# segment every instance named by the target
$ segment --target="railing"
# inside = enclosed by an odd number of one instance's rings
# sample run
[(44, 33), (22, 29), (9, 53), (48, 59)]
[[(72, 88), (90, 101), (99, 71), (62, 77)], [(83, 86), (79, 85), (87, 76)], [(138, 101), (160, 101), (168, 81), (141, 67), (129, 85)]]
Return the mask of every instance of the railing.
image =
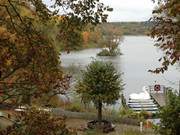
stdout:
[(150, 85), (149, 88), (149, 93), (151, 94), (158, 93), (162, 93), (166, 94), (167, 92), (166, 87), (164, 85), (160, 85), (160, 90), (157, 91), (154, 89), (155, 85)]

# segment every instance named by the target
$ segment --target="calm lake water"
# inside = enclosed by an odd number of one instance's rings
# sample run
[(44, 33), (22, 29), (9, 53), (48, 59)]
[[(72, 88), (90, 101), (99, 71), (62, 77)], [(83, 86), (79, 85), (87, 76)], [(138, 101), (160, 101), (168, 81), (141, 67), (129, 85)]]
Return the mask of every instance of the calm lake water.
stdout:
[[(155, 69), (155, 67), (161, 66), (157, 59), (161, 56), (162, 52), (155, 47), (154, 48), (154, 43), (152, 39), (146, 36), (125, 36), (124, 39), (119, 46), (121, 51), (122, 55), (114, 57), (99, 57), (95, 55), (102, 49), (87, 49), (80, 51), (76, 51), (69, 53), (71, 54), (63, 53), (62, 53), (60, 57), (61, 57), (62, 66), (66, 68), (72, 67), (76, 67), (75, 70), (83, 69), (94, 59), (96, 59), (104, 61), (108, 61), (112, 62), (114, 66), (115, 66), (119, 73), (123, 73), (122, 77), (123, 81), (125, 84), (124, 89), (124, 93), (126, 98), (132, 93), (137, 93), (141, 91), (143, 85), (152, 85), (156, 81), (160, 84), (161, 84), (178, 89), (178, 82), (180, 79), (180, 69), (179, 71), (180, 66), (174, 66), (169, 68), (168, 72), (167, 72), (163, 74), (156, 75), (148, 72), (149, 69)], [(74, 72), (75, 75), (79, 72)]]

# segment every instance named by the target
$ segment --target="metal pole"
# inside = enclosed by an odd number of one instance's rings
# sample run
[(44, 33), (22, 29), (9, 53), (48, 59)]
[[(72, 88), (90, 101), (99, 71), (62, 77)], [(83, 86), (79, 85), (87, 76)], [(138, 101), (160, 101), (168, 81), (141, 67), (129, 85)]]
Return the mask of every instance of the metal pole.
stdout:
[(140, 122), (140, 132), (143, 132), (143, 122)]

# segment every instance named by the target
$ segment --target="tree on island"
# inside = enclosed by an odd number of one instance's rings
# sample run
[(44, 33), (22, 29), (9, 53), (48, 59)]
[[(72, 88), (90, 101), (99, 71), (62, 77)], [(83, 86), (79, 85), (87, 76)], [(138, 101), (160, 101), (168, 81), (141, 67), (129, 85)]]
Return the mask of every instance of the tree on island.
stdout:
[(102, 120), (102, 110), (103, 104), (114, 104), (120, 97), (120, 93), (122, 92), (123, 88), (122, 80), (121, 80), (120, 76), (117, 72), (112, 63), (107, 63), (99, 61), (93, 61), (92, 63), (88, 65), (85, 71), (83, 71), (82, 78), (78, 83), (76, 86), (76, 91), (81, 97), (83, 102), (87, 103), (88, 102), (93, 102), (98, 111), (98, 120), (100, 124)]
[(116, 26), (114, 26), (111, 24), (106, 23), (108, 24), (104, 24), (101, 26), (102, 36), (103, 37), (101, 37), (105, 48), (103, 49), (101, 49), (103, 50), (96, 55), (101, 56), (115, 56), (121, 54), (119, 49), (118, 46), (119, 45), (121, 40), (122, 40), (122, 33), (121, 29)]

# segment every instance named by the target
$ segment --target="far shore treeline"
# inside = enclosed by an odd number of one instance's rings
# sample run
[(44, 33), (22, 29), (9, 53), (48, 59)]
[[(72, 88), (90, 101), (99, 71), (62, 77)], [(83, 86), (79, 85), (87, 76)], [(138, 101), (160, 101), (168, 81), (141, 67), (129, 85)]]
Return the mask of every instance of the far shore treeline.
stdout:
[[(89, 48), (110, 48), (108, 47), (110, 43), (109, 43), (112, 38), (111, 36), (115, 35), (116, 38), (118, 35), (118, 40), (122, 42), (123, 36), (128, 35), (137, 35), (135, 36), (142, 35), (146, 35), (150, 34), (148, 33), (152, 25), (152, 22), (145, 21), (147, 22), (113, 22), (103, 23), (96, 26), (95, 27), (91, 25), (87, 25), (85, 29), (84, 30), (80, 32), (76, 32), (76, 39), (78, 39), (78, 44), (73, 46), (73, 48), (68, 48), (71, 50), (79, 50)], [(66, 49), (65, 50), (62, 44), (61, 47), (60, 49), (58, 44), (57, 44), (60, 51), (65, 51)], [(63, 43), (59, 43), (61, 44)]]
[(117, 27), (121, 27), (120, 28), (122, 31), (123, 35), (148, 35), (149, 33), (149, 31), (152, 25), (152, 22), (146, 21), (142, 22), (111, 22), (111, 24)]

